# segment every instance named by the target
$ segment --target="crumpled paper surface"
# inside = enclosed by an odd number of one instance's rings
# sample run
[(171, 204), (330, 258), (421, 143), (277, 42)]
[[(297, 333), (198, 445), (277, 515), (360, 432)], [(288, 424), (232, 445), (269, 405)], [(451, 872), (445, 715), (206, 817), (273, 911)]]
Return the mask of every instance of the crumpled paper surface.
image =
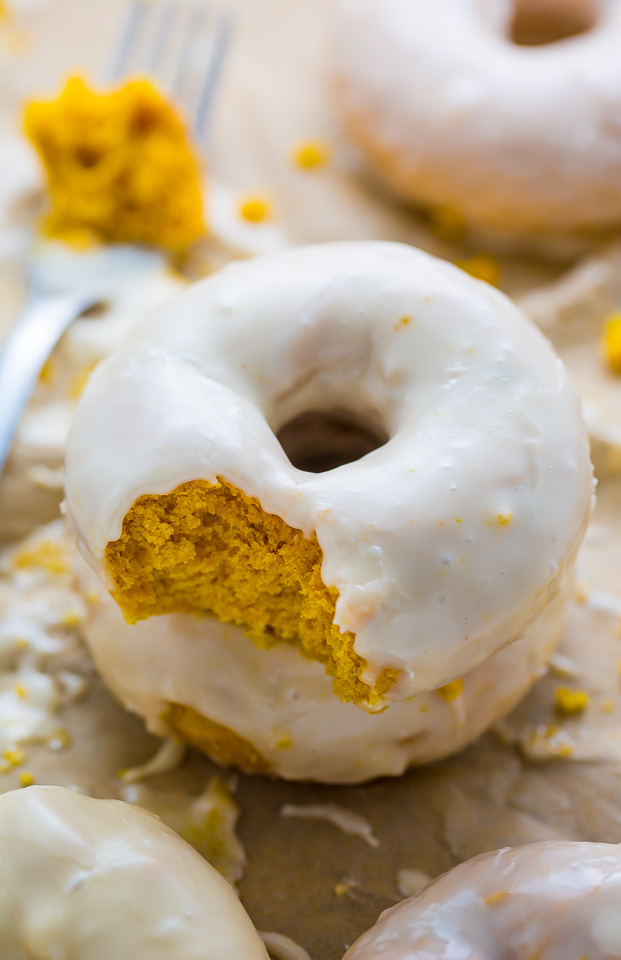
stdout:
[[(618, 692), (621, 640), (621, 476), (606, 459), (595, 514), (578, 561), (575, 597), (571, 604), (560, 658), (515, 712), (460, 757), (361, 787), (321, 787), (239, 776), (234, 797), (241, 810), (238, 832), (249, 860), (238, 888), (256, 927), (288, 934), (307, 949), (313, 960), (339, 960), (347, 946), (374, 921), (381, 910), (400, 899), (397, 873), (408, 868), (434, 877), (465, 858), (503, 845), (555, 838), (621, 841), (621, 700)], [(359, 155), (342, 137), (332, 103), (328, 73), (330, 0), (239, 0), (235, 36), (210, 122), (208, 152), (210, 171), (242, 195), (258, 193), (270, 196), (275, 217), (294, 243), (351, 238), (384, 238), (411, 242), (452, 260), (481, 253), (441, 241), (432, 235), (421, 218), (391, 200), (369, 180)], [(28, 96), (55, 90), (63, 77), (77, 69), (97, 78), (105, 68), (124, 8), (122, 0), (48, 0), (13, 24), (20, 42), (0, 24), (0, 135), (16, 128), (19, 103)], [(103, 689), (82, 652), (73, 652), (64, 666), (87, 677), (87, 692), (62, 706), (62, 725), (68, 736), (56, 751), (39, 745), (27, 748), (27, 769), (37, 782), (66, 783), (97, 796), (122, 796), (127, 789), (118, 772), (146, 762), (158, 747), (137, 719), (126, 714)], [(502, 288), (523, 300), (571, 363), (594, 351), (602, 313), (621, 304), (611, 270), (588, 292), (562, 277), (567, 265), (525, 257), (499, 257)], [(177, 770), (153, 777), (139, 794), (154, 810), (191, 809), (217, 768), (194, 753)], [(39, 499), (9, 474), (0, 487), (0, 519), (23, 510), (23, 529), (56, 515), (59, 492), (50, 489)], [(325, 821), (282, 817), (279, 810), (285, 805), (338, 804), (366, 818), (379, 842), (377, 848)], [(20, 260), (0, 263), (0, 328), (7, 329), (25, 295)], [(331, 145), (331, 161), (322, 169), (303, 171), (290, 162), (295, 144), (317, 138)], [(591, 695), (587, 709), (577, 717), (560, 717), (553, 706), (557, 686), (579, 688)], [(23, 764), (0, 776), (0, 790), (19, 787)], [(0, 619), (14, 600), (5, 583), (0, 593)], [(571, 301), (583, 297), (581, 315), (572, 315)], [(557, 287), (535, 296), (531, 291), (556, 283)]]

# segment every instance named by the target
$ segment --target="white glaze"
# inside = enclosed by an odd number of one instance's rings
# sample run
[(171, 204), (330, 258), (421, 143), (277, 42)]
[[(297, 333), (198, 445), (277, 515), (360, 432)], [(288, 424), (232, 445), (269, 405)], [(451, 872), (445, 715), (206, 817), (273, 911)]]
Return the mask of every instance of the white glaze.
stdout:
[(372, 848), (379, 848), (380, 842), (373, 832), (372, 826), (367, 819), (355, 811), (337, 804), (308, 804), (304, 805), (286, 804), (280, 808), (280, 815), (286, 818), (309, 819), (315, 819), (324, 820), (330, 823), (347, 834), (360, 837)]
[(126, 784), (138, 783), (160, 774), (171, 772), (179, 768), (186, 756), (187, 752), (187, 746), (172, 735), (162, 740), (154, 755), (147, 761), (137, 766), (121, 771), (118, 778)]
[[(86, 679), (63, 666), (63, 662), (79, 645), (76, 628), (86, 611), (85, 603), (75, 589), (75, 579), (69, 568), (54, 570), (35, 561), (42, 544), (56, 545), (68, 558), (71, 546), (60, 521), (37, 532), (17, 549), (7, 550), (0, 557), (0, 772), (5, 773), (24, 759), (21, 747), (40, 742), (51, 743), (59, 734), (61, 708), (84, 694)], [(34, 558), (29, 566), (16, 566), (15, 560), (25, 552)]]
[[(221, 624), (214, 618), (196, 618), (186, 615), (158, 616), (129, 627), (112, 598), (105, 593), (93, 605), (81, 631), (105, 682), (126, 707), (144, 717), (150, 731), (164, 737), (169, 731), (162, 718), (170, 702), (186, 705), (251, 742), (270, 765), (273, 773), (285, 778), (333, 783), (354, 783), (385, 775), (399, 775), (411, 764), (429, 762), (458, 751), (516, 705), (541, 672), (562, 628), (563, 596), (550, 604), (523, 638), (506, 647), (465, 676), (459, 711), (438, 692), (423, 693), (408, 701), (390, 704), (382, 714), (370, 714), (338, 700), (321, 665), (303, 658), (296, 649), (284, 644), (260, 651), (239, 629)], [(87, 593), (96, 577), (82, 560), (77, 567)]]
[(237, 833), (240, 810), (227, 785), (218, 777), (212, 777), (198, 796), (189, 796), (176, 789), (167, 794), (156, 786), (144, 783), (124, 785), (121, 799), (147, 809), (161, 818), (169, 827), (186, 840), (234, 887), (243, 878), (247, 865), (247, 857), (245, 849)]
[(11, 960), (37, 960), (41, 958), (93, 960), (171, 960), (222, 960), (225, 956), (242, 960), (266, 960), (266, 951), (232, 888), (205, 860), (154, 815), (118, 800), (95, 800), (63, 787), (32, 787), (0, 795), (0, 955)]
[(398, 871), (396, 879), (397, 888), (403, 897), (410, 897), (416, 894), (430, 883), (433, 879), (428, 874), (421, 870), (413, 868), (403, 868)]
[(350, 132), (391, 187), (411, 201), (453, 207), (474, 225), (540, 237), (541, 233), (611, 226), (621, 221), (621, 123), (621, 62), (617, 54), (621, 38), (621, 5), (615, 0), (594, 0), (598, 13), (596, 25), (587, 33), (543, 46), (518, 46), (508, 39), (516, 0), (434, 0), (428, 4), (404, 0), (343, 0), (338, 4), (335, 67), (340, 104)]
[(497, 960), (510, 956), (516, 960), (566, 960), (584, 957), (593, 960), (609, 960), (621, 956), (621, 847), (610, 843), (542, 842), (488, 853), (461, 864), (411, 898), (384, 912), (376, 924), (349, 949), (343, 960), (441, 960)]
[[(323, 553), (322, 579), (339, 590), (334, 623), (356, 634), (355, 649), (368, 663), (369, 680), (386, 667), (404, 671), (389, 696), (397, 700), (435, 688), (465, 674), (518, 635), (562, 588), (588, 519), (592, 490), (588, 445), (576, 395), (549, 343), (501, 293), (428, 255), (399, 243), (363, 242), (309, 247), (226, 267), (139, 326), (126, 345), (97, 368), (80, 400), (67, 447), (67, 504), (85, 553), (103, 577), (105, 545), (119, 536), (124, 515), (141, 493), (163, 493), (192, 478), (226, 479), (308, 536), (315, 530)], [(310, 474), (293, 468), (272, 432), (304, 410), (343, 407), (387, 429), (391, 441), (358, 461), (321, 474)]]
[(304, 948), (286, 935), (275, 932), (260, 931), (260, 935), (271, 956), (276, 960), (311, 960), (310, 956)]

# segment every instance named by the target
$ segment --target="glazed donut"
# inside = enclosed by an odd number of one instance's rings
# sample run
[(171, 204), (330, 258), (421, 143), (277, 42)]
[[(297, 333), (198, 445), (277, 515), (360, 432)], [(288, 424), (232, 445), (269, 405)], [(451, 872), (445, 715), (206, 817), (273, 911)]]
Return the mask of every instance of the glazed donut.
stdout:
[[(607, 0), (555, 3), (559, 19), (568, 8), (584, 15), (585, 32), (559, 41), (531, 47), (512, 42), (512, 25), (525, 0), (434, 0), (433, 4), (403, 0), (340, 0), (337, 17), (336, 71), (338, 100), (348, 131), (387, 184), (407, 200), (433, 207), (448, 207), (474, 227), (538, 239), (542, 234), (583, 233), (613, 227), (621, 221), (621, 63), (617, 54), (621, 38), (621, 5)], [(529, 6), (545, 11), (551, 0)]]
[(263, 650), (248, 642), (241, 628), (182, 614), (165, 615), (131, 626), (125, 623), (114, 600), (107, 593), (94, 602), (93, 572), (82, 563), (81, 580), (92, 604), (81, 631), (104, 682), (126, 707), (144, 718), (151, 733), (161, 736), (175, 735), (206, 753), (213, 761), (248, 772), (323, 783), (358, 783), (385, 775), (400, 776), (409, 765), (427, 763), (457, 752), (511, 710), (541, 675), (563, 628), (564, 596), (558, 596), (520, 638), (465, 675), (460, 685), (416, 695), (405, 702), (392, 703), (380, 714), (370, 714), (336, 698), (322, 665), (306, 658), (286, 643)]
[(112, 958), (116, 960), (220, 960), (225, 956), (242, 960), (268, 960), (266, 951), (232, 888), (201, 856), (151, 813), (118, 800), (96, 800), (64, 787), (34, 786), (0, 795), (0, 954), (8, 960), (39, 960), (43, 958), (93, 960)]
[(343, 960), (449, 960), (499, 960), (508, 956), (517, 960), (575, 960), (613, 960), (621, 955), (621, 926), (619, 922), (621, 898), (621, 848), (617, 844), (555, 841), (534, 843), (484, 854), (457, 866), (411, 898), (384, 912), (374, 926), (347, 951)]
[[(96, 369), (78, 405), (67, 449), (67, 507), (83, 550), (110, 588), (129, 623), (162, 613), (208, 614), (237, 625), (261, 647), (287, 642), (326, 666), (340, 698), (373, 708), (445, 685), (467, 673), (521, 633), (562, 590), (589, 517), (593, 473), (578, 399), (548, 341), (503, 295), (452, 266), (405, 245), (367, 241), (311, 247), (232, 265), (190, 289), (140, 326), (130, 340)], [(341, 411), (388, 441), (356, 461), (319, 473), (298, 469), (290, 461), (275, 434), (311, 412)]]

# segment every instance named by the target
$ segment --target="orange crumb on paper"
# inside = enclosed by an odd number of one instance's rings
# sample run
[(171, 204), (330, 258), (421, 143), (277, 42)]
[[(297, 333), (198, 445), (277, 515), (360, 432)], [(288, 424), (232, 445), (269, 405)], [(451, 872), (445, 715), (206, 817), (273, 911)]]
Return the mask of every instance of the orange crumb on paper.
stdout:
[(467, 230), (467, 223), (464, 217), (460, 212), (449, 206), (437, 206), (428, 211), (428, 218), (429, 228), (431, 232), (437, 239), (449, 242), (461, 239)]
[(239, 206), (239, 214), (242, 219), (252, 223), (260, 223), (270, 218), (270, 204), (265, 198), (258, 196), (249, 196), (241, 200)]
[(572, 690), (566, 687), (558, 687), (555, 692), (555, 708), (557, 712), (568, 716), (577, 715), (583, 712), (588, 705), (590, 697), (588, 693), (582, 690)]
[(17, 745), (16, 747), (8, 748), (3, 752), (2, 757), (10, 767), (17, 767), (24, 763), (25, 759), (25, 754)]
[(463, 692), (463, 679), (459, 678), (439, 688), (437, 692), (448, 702), (451, 702), (457, 699)]
[(93, 361), (76, 371), (68, 385), (67, 392), (68, 397), (75, 400), (79, 399), (86, 386), (89, 378), (98, 361)]
[(43, 385), (49, 385), (53, 383), (56, 377), (56, 362), (50, 357), (45, 362), (39, 373), (38, 381)]
[(500, 268), (495, 258), (488, 254), (479, 254), (469, 258), (456, 261), (456, 265), (473, 277), (486, 282), (491, 285), (497, 286), (500, 279)]
[(610, 368), (617, 374), (621, 374), (621, 313), (614, 313), (605, 320), (603, 339), (603, 348), (604, 356)]
[(326, 165), (330, 158), (331, 152), (329, 145), (323, 141), (316, 140), (298, 144), (293, 151), (293, 160), (296, 166), (305, 169), (312, 169), (321, 167)]

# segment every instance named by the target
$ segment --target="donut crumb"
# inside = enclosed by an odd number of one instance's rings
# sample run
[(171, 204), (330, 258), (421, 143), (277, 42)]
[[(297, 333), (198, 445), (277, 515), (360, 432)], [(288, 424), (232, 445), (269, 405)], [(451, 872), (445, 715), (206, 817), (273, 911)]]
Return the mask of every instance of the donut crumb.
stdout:
[(463, 679), (459, 678), (439, 688), (437, 691), (447, 702), (451, 702), (457, 699), (463, 692)]
[(462, 239), (467, 230), (467, 223), (465, 218), (461, 212), (449, 206), (440, 205), (432, 208), (428, 212), (428, 221), (430, 230), (437, 239), (447, 242), (456, 241)]
[(268, 201), (265, 197), (257, 196), (248, 196), (241, 199), (239, 205), (239, 214), (241, 218), (251, 223), (259, 223), (263, 222), (270, 217), (270, 205)]
[(320, 141), (311, 141), (299, 144), (294, 148), (293, 155), (293, 161), (296, 166), (303, 169), (311, 169), (324, 166), (328, 162), (330, 155), (330, 149), (327, 143)]
[(581, 714), (586, 708), (590, 699), (588, 693), (582, 690), (572, 690), (566, 687), (558, 687), (555, 692), (555, 707), (558, 713), (569, 716)]
[(481, 280), (493, 286), (498, 286), (500, 278), (500, 268), (496, 259), (492, 256), (488, 254), (479, 254), (469, 258), (457, 261), (456, 264), (461, 269), (476, 279)]

